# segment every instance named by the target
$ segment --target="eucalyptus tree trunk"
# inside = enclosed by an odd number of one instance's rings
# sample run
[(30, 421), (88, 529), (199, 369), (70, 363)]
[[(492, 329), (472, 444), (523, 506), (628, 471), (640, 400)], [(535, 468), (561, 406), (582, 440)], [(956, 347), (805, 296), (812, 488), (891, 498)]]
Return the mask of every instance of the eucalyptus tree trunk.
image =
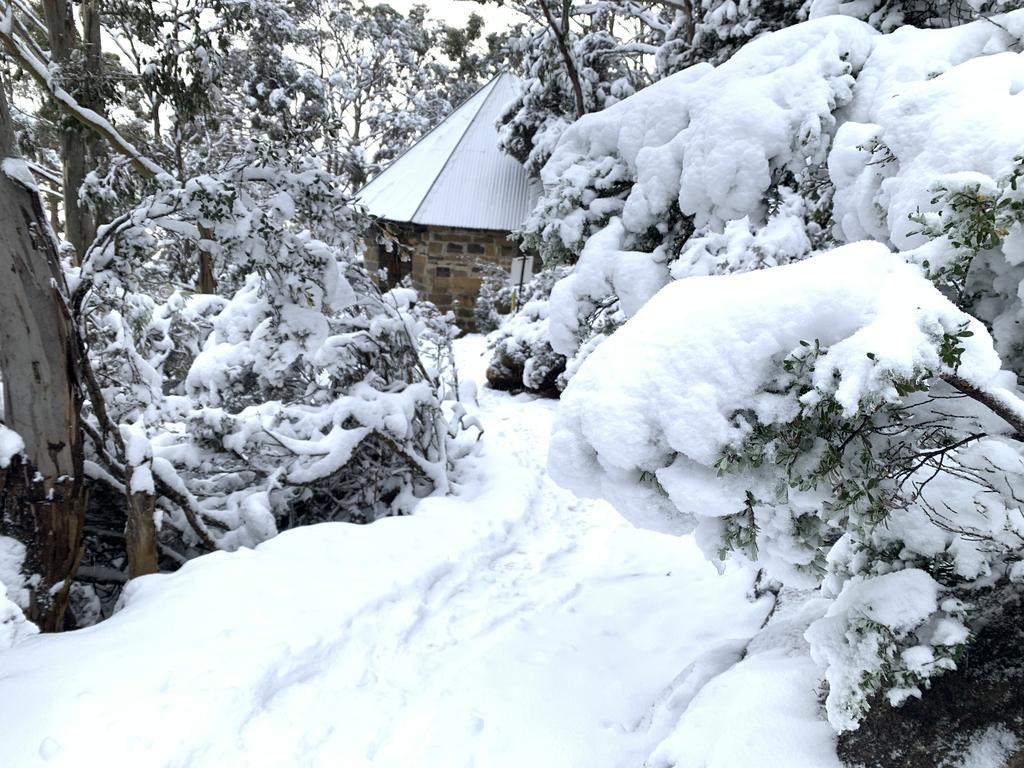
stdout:
[(0, 375), (3, 381), (4, 425), (21, 435), (25, 450), (0, 471), (0, 532), (24, 543), (27, 557), (21, 568), (31, 589), (27, 615), (45, 631), (61, 630), (71, 582), (79, 564), (86, 495), (83, 474), (83, 438), (80, 422), (82, 399), (78, 376), (80, 366), (77, 339), (66, 300), (67, 290), (55, 243), (42, 203), (16, 156), (15, 140), (4, 91), (0, 86), (0, 316)]
[(142, 492), (128, 492), (127, 521), (125, 531), (126, 547), (129, 569), (129, 576), (133, 578), (158, 571), (157, 531), (155, 521), (156, 499), (153, 494)]
[[(68, 0), (43, 0), (42, 6), (47, 27), (52, 61), (67, 72), (62, 84), (81, 105), (102, 114), (104, 106), (96, 95), (101, 74), (101, 46), (99, 16), (95, 0), (83, 0), (81, 7), (83, 34), (79, 35), (74, 16), (73, 4)], [(62, 116), (61, 153), (63, 165), (63, 194), (65, 237), (73, 245), (79, 262), (95, 238), (97, 227), (96, 215), (78, 199), (87, 174), (93, 169), (95, 154), (101, 150), (101, 142), (87, 127), (67, 116)]]

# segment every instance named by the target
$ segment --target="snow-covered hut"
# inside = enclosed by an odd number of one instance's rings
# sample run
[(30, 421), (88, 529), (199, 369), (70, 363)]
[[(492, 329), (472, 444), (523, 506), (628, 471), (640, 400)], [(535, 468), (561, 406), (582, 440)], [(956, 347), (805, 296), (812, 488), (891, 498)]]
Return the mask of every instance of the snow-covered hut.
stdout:
[(518, 251), (507, 235), (521, 224), (538, 199), (540, 188), (519, 163), (499, 150), (496, 122), (516, 94), (516, 77), (503, 72), (492, 79), (409, 149), (403, 153), (359, 192), (356, 200), (396, 235), (404, 247), (396, 249), (381, 245), (372, 245), (365, 257), (370, 270), (386, 270), (389, 284), (410, 274), (414, 287), (443, 311), (454, 310), (461, 328), (472, 329), (473, 308), (487, 263), (509, 268)]

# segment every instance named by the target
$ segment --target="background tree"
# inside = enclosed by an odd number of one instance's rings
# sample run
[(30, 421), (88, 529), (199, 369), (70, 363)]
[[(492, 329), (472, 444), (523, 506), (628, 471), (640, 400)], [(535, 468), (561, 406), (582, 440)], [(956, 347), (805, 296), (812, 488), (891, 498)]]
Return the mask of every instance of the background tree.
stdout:
[(301, 31), (313, 60), (313, 75), (318, 81), (316, 132), (325, 146), (328, 169), (346, 180), (351, 191), (365, 184), (382, 166), (437, 123), (495, 73), (499, 65), (497, 46), (492, 42), (488, 51), (476, 49), (483, 36), (482, 20), (474, 14), (462, 30), (430, 17), (426, 5), (414, 6), (407, 16), (384, 4), (373, 5), (351, 0), (318, 0)]

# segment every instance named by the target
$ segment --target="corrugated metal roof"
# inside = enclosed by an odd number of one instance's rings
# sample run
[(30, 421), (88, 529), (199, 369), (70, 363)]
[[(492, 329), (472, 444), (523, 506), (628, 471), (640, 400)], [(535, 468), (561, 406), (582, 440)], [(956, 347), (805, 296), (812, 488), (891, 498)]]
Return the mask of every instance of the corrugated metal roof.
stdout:
[(459, 228), (513, 230), (522, 223), (537, 201), (541, 189), (519, 163), (499, 150), (496, 122), (508, 104), (516, 97), (515, 77), (503, 72), (491, 80), (423, 138), (395, 160), (356, 195), (372, 216), (393, 221)]

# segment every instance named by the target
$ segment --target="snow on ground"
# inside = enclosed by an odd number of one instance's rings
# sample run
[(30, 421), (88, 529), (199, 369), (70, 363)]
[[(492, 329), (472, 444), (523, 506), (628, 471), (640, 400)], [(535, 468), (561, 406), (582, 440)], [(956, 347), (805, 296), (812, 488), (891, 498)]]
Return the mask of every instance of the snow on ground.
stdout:
[[(757, 736), (770, 734), (776, 747), (811, 736), (830, 753), (832, 738), (817, 715), (816, 675), (804, 669), (805, 653), (791, 670), (761, 675), (753, 652), (737, 665), (771, 605), (768, 599), (750, 602), (751, 574), (737, 569), (719, 577), (690, 539), (634, 529), (604, 502), (580, 501), (548, 480), (543, 470), (554, 403), (481, 390), (479, 414), (487, 431), (477, 478), (456, 498), (426, 500), (413, 517), (387, 519), (368, 526), (325, 524), (287, 532), (256, 548), (200, 557), (175, 574), (142, 577), (131, 585), (124, 609), (101, 625), (62, 635), (29, 637), (0, 656), (0, 765), (263, 766), (638, 767), (679, 724), (690, 754), (706, 745), (721, 754), (732, 732), (747, 743), (749, 765), (797, 767), (792, 753), (773, 763)], [(746, 711), (764, 710), (754, 723), (729, 718), (730, 675), (766, 681), (752, 690)], [(459, 341), (463, 377), (482, 379), (482, 339)], [(652, 764), (704, 765), (680, 753), (678, 732)], [(796, 704), (766, 707), (766, 697), (781, 684)], [(803, 716), (807, 729), (772, 731)], [(786, 657), (785, 644), (769, 640), (767, 652)], [(818, 751), (806, 766), (824, 767)], [(688, 726), (688, 703), (700, 704)]]
[(744, 657), (701, 688), (671, 734), (658, 747), (645, 764), (649, 768), (842, 768), (836, 751), (836, 734), (824, 718), (816, 692), (820, 686), (821, 672), (812, 661), (804, 633), (811, 622), (821, 616), (829, 601), (809, 598), (807, 593), (784, 590), (770, 623), (746, 645)]
[(958, 768), (1003, 768), (1007, 762), (1020, 748), (1020, 739), (1003, 726), (999, 725), (991, 727), (977, 735), (969, 746)]

